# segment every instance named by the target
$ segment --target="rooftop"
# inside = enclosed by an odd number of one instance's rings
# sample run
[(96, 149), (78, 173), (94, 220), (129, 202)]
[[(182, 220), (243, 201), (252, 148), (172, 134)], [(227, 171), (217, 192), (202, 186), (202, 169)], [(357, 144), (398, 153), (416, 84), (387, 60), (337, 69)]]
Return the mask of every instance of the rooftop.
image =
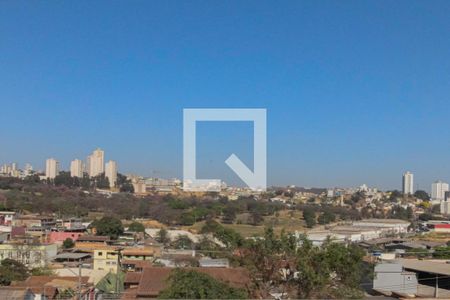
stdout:
[(61, 253), (54, 257), (56, 258), (53, 259), (73, 259), (75, 260), (87, 258), (91, 257), (91, 255), (87, 253), (79, 253), (63, 252), (65, 253)]
[(399, 259), (398, 262), (402, 264), (405, 269), (416, 271), (429, 273), (450, 276), (450, 265), (444, 260), (440, 262), (427, 260), (407, 259)]
[(364, 219), (359, 221), (355, 221), (355, 222), (360, 223), (372, 223), (389, 224), (409, 224), (410, 222), (404, 220), (398, 219), (378, 219), (372, 218), (374, 219)]
[[(168, 284), (167, 280), (170, 274), (175, 268), (159, 267), (148, 267), (150, 268), (145, 268), (142, 274), (137, 291), (137, 296), (158, 296), (160, 292), (166, 288)], [(242, 268), (186, 268), (188, 269), (207, 274), (216, 279), (230, 284), (232, 287), (245, 288), (250, 282), (249, 276), (247, 270)]]
[(77, 240), (77, 242), (92, 241), (101, 242), (105, 242), (110, 241), (110, 238), (107, 236), (99, 236), (85, 235), (81, 235)]

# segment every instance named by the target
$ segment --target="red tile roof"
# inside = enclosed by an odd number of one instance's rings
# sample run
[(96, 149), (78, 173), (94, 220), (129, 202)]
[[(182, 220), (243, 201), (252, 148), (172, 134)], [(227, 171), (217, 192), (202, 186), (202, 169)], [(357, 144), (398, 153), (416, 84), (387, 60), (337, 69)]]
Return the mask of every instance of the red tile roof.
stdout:
[(122, 260), (121, 263), (123, 265), (134, 265), (136, 269), (137, 268), (151, 267), (152, 266), (152, 262), (148, 260)]
[(127, 284), (138, 284), (140, 281), (142, 276), (142, 272), (127, 272), (125, 276), (124, 283)]
[[(46, 295), (49, 299), (53, 299), (57, 294), (58, 288), (68, 288), (64, 283), (70, 283), (70, 285), (76, 286), (78, 283), (78, 277), (62, 276), (30, 276), (27, 280), (14, 283), (14, 287), (24, 287), (28, 288), (35, 294), (42, 294)], [(89, 277), (84, 276), (80, 278), (83, 286), (84, 286), (88, 283)]]
[[(148, 267), (143, 271), (136, 294), (139, 296), (149, 296), (151, 297), (158, 296), (160, 292), (166, 288), (168, 284), (167, 281), (171, 271), (175, 268), (161, 267)], [(250, 283), (249, 275), (246, 269), (242, 268), (185, 268), (206, 274), (218, 280), (229, 284), (234, 287), (241, 288), (247, 287)]]

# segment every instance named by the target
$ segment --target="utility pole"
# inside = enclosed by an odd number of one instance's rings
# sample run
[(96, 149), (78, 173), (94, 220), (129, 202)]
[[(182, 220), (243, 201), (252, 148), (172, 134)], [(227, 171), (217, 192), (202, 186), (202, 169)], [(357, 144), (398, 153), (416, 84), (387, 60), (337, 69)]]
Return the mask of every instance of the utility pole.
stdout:
[(81, 300), (82, 297), (81, 286), (81, 258), (79, 260), (79, 266), (78, 264), (79, 269), (78, 280), (78, 299)]
[(117, 296), (119, 293), (119, 279), (120, 261), (121, 251), (120, 247), (117, 251), (117, 266), (116, 273), (115, 288), (115, 292)]
[(435, 298), (439, 298), (439, 292), (438, 289), (439, 291), (438, 279), (439, 281), (439, 276), (440, 275), (436, 274), (436, 278), (435, 289)]

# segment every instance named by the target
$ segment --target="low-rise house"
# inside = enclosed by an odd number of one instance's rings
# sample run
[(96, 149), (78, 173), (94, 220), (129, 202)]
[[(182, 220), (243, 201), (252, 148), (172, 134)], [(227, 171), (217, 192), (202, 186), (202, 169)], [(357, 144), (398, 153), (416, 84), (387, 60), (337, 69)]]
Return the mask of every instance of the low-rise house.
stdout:
[(128, 260), (144, 260), (153, 261), (155, 257), (159, 257), (160, 256), (160, 252), (159, 252), (153, 248), (147, 247), (134, 247), (130, 248), (127, 248), (122, 251), (122, 258)]
[(15, 260), (20, 262), (29, 267), (42, 267), (46, 265), (52, 259), (57, 255), (57, 244), (32, 244), (10, 243), (7, 244), (0, 244), (0, 261), (7, 258)]
[(84, 265), (88, 265), (92, 263), (92, 255), (89, 253), (64, 252), (63, 252), (55, 256), (53, 260), (56, 263), (62, 264), (63, 266), (68, 267), (77, 267), (80, 262)]
[[(125, 281), (125, 286), (129, 288), (124, 291), (128, 299), (145, 298), (157, 298), (162, 290), (168, 287), (168, 279), (171, 273), (175, 269), (164, 267), (148, 267), (150, 268), (145, 268), (140, 277), (137, 275), (130, 275)], [(209, 275), (217, 280), (224, 282), (235, 288), (241, 288), (249, 290), (251, 282), (250, 277), (247, 270), (243, 268), (188, 268), (192, 270)], [(139, 280), (138, 284), (136, 285), (137, 280)]]
[(9, 226), (11, 226), (15, 217), (16, 213), (15, 212), (7, 211), (0, 211), (0, 225)]
[(124, 285), (125, 293), (127, 293), (127, 289), (129, 293), (130, 291), (130, 289), (136, 289), (138, 286), (141, 279), (142, 273), (144, 271), (139, 271), (141, 272), (130, 272), (126, 273), (124, 281)]
[(56, 220), (51, 216), (38, 215), (32, 214), (34, 215), (22, 215), (18, 217), (13, 220), (13, 225), (16, 226), (24, 226), (28, 228), (29, 229), (34, 227), (41, 228), (48, 230), (56, 226)]
[(122, 270), (123, 270), (127, 272), (142, 272), (144, 268), (153, 266), (152, 265), (152, 262), (147, 260), (122, 260), (121, 263)]
[(51, 231), (47, 236), (49, 244), (50, 243), (56, 243), (61, 244), (68, 238), (69, 238), (73, 241), (77, 241), (79, 237), (83, 235), (83, 232), (63, 231)]
[(75, 245), (75, 248), (79, 251), (85, 252), (89, 252), (93, 253), (93, 250), (105, 248), (103, 249), (108, 249), (111, 242), (110, 238), (106, 236), (81, 235), (77, 238)]
[(96, 293), (93, 285), (88, 282), (88, 277), (71, 277), (49, 276), (30, 276), (27, 280), (14, 283), (13, 287), (21, 287), (30, 289), (35, 296), (35, 299), (39, 299), (46, 300), (77, 297), (80, 295), (79, 299), (86, 300), (95, 299)]
[(81, 229), (85, 230), (86, 228), (87, 227), (83, 226), (81, 219), (77, 218), (69, 218), (67, 219), (60, 219), (56, 220), (56, 227), (61, 228), (65, 228), (63, 229), (74, 231), (72, 230), (77, 230)]
[(110, 248), (101, 249), (97, 249), (93, 251), (94, 253), (94, 260), (93, 269), (96, 270), (106, 270), (113, 273), (117, 273), (118, 268), (119, 264), (119, 249), (118, 249), (114, 247), (108, 247)]

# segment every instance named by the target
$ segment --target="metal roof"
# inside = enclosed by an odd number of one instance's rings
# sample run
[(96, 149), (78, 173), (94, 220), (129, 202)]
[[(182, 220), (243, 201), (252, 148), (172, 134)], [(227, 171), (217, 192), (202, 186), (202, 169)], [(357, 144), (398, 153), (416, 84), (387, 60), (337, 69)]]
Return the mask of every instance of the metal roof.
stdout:
[(80, 259), (88, 257), (92, 256), (91, 255), (87, 253), (76, 253), (64, 252), (66, 253), (61, 253), (54, 257), (56, 258), (53, 259)]
[(445, 260), (441, 262), (432, 261), (428, 260), (406, 259), (401, 259), (397, 261), (402, 264), (405, 269), (435, 274), (450, 276), (450, 264), (447, 264)]

